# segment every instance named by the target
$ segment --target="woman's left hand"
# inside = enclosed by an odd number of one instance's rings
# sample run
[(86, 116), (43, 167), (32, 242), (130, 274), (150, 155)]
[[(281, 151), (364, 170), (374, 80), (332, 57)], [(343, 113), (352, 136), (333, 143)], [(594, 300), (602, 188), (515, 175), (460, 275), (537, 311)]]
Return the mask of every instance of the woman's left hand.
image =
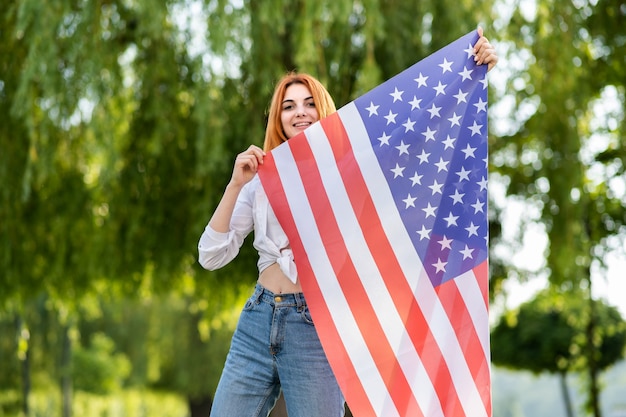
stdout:
[(483, 30), (480, 26), (477, 31), (478, 31), (479, 39), (474, 46), (475, 60), (478, 65), (487, 64), (488, 66), (488, 71), (492, 69), (496, 65), (498, 61), (498, 57), (496, 53), (495, 48), (490, 43), (488, 39), (483, 35)]

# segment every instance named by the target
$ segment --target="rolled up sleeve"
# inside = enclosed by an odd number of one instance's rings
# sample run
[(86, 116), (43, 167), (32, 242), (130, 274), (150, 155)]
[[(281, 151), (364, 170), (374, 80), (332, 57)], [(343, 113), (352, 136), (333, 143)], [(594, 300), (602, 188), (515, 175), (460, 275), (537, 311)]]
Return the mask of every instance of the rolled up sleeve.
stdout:
[(198, 245), (198, 260), (202, 267), (208, 270), (213, 270), (218, 269), (226, 265), (236, 257), (246, 236), (253, 230), (252, 203), (249, 190), (244, 187), (236, 203), (228, 232), (217, 232), (207, 224), (200, 238)]

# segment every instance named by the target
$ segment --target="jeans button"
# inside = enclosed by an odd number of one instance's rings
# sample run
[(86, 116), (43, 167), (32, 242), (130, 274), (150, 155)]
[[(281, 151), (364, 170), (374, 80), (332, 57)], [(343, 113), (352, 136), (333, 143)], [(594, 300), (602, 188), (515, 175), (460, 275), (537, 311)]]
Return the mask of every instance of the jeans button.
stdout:
[(282, 297), (280, 296), (275, 296), (274, 299), (275, 303), (276, 301), (277, 303), (282, 301)]

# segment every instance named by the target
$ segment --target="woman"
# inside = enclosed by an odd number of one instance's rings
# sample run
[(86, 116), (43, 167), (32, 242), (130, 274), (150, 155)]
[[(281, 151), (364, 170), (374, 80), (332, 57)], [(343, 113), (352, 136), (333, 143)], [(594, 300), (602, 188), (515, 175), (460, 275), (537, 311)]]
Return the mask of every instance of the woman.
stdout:
[[(254, 230), (254, 246), (259, 254), (258, 266), (259, 276), (254, 292), (247, 302), (241, 314), (214, 400), (211, 417), (247, 417), (268, 416), (282, 389), (289, 417), (340, 417), (344, 415), (344, 399), (323, 351), (309, 313), (298, 278), (289, 242), (272, 211), (256, 173), (267, 152), (335, 111), (334, 102), (322, 84), (310, 75), (289, 73), (278, 82), (272, 98), (263, 149), (253, 145), (237, 156), (231, 179), (199, 242), (199, 262), (207, 269), (218, 269), (235, 258), (246, 236)], [(488, 70), (496, 64), (498, 57), (479, 27), (478, 33), (480, 37), (475, 46), (477, 64), (488, 64)]]

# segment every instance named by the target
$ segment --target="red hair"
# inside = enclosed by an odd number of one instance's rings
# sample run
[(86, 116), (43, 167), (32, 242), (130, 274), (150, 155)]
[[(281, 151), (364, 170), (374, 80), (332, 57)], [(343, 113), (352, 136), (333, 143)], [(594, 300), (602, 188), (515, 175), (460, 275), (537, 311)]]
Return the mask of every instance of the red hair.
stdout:
[(307, 87), (311, 93), (319, 118), (321, 119), (335, 112), (336, 108), (332, 98), (326, 89), (317, 79), (310, 75), (303, 73), (289, 72), (279, 80), (275, 88), (271, 102), (268, 117), (268, 122), (265, 136), (263, 149), (268, 152), (288, 139), (283, 131), (281, 119), (282, 104), (287, 88), (294, 84), (301, 84)]

